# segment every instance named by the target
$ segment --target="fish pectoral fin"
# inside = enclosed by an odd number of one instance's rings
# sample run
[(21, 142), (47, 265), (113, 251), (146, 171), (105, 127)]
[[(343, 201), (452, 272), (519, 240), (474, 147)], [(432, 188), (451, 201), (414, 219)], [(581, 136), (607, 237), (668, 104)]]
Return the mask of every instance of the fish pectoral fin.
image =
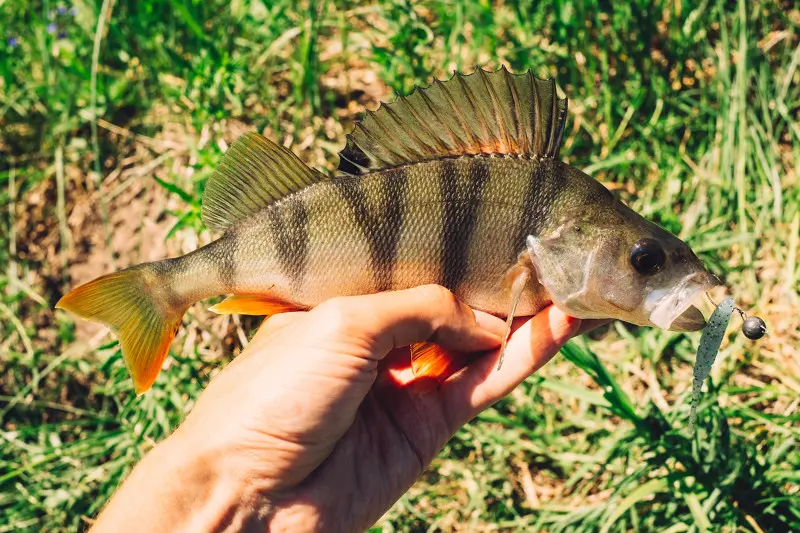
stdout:
[(277, 299), (261, 295), (231, 295), (221, 302), (209, 308), (209, 310), (218, 314), (238, 314), (259, 316), (270, 315), (302, 310), (300, 306)]
[(505, 351), (510, 334), (517, 307), (524, 291), (532, 275), (532, 269), (523, 262), (520, 262), (512, 268), (506, 278), (506, 282), (510, 285), (511, 303), (510, 309), (507, 317), (505, 330), (500, 349), (500, 356), (498, 361), (497, 370), (501, 369), (504, 359)]

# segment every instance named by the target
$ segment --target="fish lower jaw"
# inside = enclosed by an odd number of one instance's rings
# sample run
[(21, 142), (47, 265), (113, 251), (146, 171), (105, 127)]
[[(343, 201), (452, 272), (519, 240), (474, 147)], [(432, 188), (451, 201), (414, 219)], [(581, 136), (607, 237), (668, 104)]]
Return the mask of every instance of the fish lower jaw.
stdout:
[(683, 283), (677, 288), (665, 290), (655, 290), (648, 295), (645, 301), (645, 309), (649, 311), (649, 319), (651, 324), (664, 330), (687, 331), (696, 331), (702, 329), (705, 325), (705, 319), (699, 309), (691, 304), (702, 294), (714, 286), (713, 284), (688, 281), (687, 283)]

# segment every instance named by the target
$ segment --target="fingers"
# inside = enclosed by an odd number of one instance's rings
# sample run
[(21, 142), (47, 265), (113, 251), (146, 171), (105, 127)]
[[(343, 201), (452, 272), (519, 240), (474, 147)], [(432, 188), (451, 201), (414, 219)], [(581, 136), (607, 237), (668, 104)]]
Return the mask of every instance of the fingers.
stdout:
[(484, 313), (476, 312), (461, 302), (447, 289), (433, 284), (405, 290), (334, 299), (319, 306), (308, 315), (322, 328), (339, 339), (346, 339), (363, 346), (376, 358), (383, 358), (391, 349), (420, 342), (430, 341), (452, 350), (467, 352), (487, 350), (499, 346), (504, 329), (504, 322), (498, 318)]
[(582, 335), (589, 332), (594, 330), (600, 327), (611, 323), (614, 319), (587, 319), (582, 321), (581, 325), (576, 335), (577, 336)]
[(480, 412), (505, 396), (529, 376), (549, 361), (569, 339), (578, 334), (582, 321), (566, 315), (554, 306), (549, 306), (520, 327), (512, 336), (508, 344), (503, 365), (500, 370), (496, 370), (498, 353), (479, 359), (443, 385), (440, 392), (447, 414), (454, 428), (467, 422)]

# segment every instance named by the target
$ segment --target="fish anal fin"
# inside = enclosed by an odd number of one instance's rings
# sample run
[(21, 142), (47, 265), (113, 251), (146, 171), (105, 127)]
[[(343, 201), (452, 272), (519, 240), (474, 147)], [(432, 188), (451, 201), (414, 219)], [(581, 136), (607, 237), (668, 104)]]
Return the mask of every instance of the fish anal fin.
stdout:
[(567, 99), (558, 97), (555, 81), (536, 78), (530, 71), (515, 76), (504, 68), (491, 72), (477, 68), (471, 75), (455, 74), (450, 80), (443, 82), (437, 80), (428, 88), (418, 88), (409, 94), (366, 114), (347, 138), (347, 145), (340, 153), (340, 171), (352, 174), (363, 174), (391, 167), (456, 156), (483, 154), (496, 154), (548, 158), (556, 158), (560, 149), (567, 113)]
[(321, 173), (307, 166), (290, 150), (274, 143), (257, 133), (252, 132), (242, 136), (231, 145), (207, 182), (203, 197), (202, 208), (202, 218), (207, 227), (213, 230), (223, 231), (235, 223), (251, 216), (265, 207), (289, 195), (326, 178)]
[(258, 316), (271, 315), (301, 310), (302, 308), (296, 304), (291, 303), (261, 295), (231, 295), (221, 302), (208, 309), (218, 314), (238, 314)]

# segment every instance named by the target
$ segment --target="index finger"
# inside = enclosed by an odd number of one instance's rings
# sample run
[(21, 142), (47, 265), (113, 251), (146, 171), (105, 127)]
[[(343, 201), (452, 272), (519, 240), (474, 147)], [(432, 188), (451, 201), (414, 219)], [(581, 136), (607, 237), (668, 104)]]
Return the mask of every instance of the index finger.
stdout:
[(515, 331), (508, 343), (503, 366), (499, 371), (495, 369), (499, 353), (492, 354), (477, 361), (442, 386), (441, 394), (452, 424), (457, 427), (465, 423), (482, 411), (508, 394), (519, 384), (549, 361), (569, 339), (580, 333), (582, 321), (567, 315), (552, 305), (538, 313)]

